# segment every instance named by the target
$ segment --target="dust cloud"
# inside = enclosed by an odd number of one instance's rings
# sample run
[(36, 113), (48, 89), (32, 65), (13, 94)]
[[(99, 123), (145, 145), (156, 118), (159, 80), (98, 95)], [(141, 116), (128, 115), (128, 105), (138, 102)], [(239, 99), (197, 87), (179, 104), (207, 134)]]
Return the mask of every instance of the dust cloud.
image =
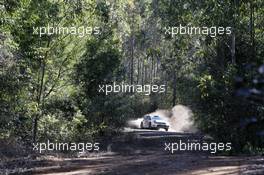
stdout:
[[(186, 106), (182, 105), (176, 105), (170, 110), (165, 110), (159, 109), (152, 113), (149, 114), (152, 115), (156, 115), (160, 116), (163, 120), (167, 121), (169, 125), (169, 131), (180, 132), (197, 132), (198, 130), (195, 125), (192, 119), (193, 115), (192, 111)], [(131, 128), (140, 128), (140, 124), (143, 118), (139, 118), (137, 119), (128, 121), (128, 126)]]
[(140, 128), (140, 124), (143, 119), (143, 118), (144, 117), (133, 120), (129, 120), (128, 122), (128, 126), (131, 128)]

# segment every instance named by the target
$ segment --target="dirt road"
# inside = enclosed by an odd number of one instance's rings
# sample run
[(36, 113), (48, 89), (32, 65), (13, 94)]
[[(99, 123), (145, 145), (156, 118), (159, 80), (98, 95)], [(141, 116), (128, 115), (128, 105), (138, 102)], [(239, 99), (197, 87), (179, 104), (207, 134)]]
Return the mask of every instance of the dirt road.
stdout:
[(195, 134), (147, 130), (131, 129), (130, 130), (126, 130), (124, 135), (115, 138), (105, 145), (105, 148), (99, 153), (94, 154), (94, 153), (77, 158), (61, 158), (47, 157), (43, 160), (41, 165), (36, 164), (33, 168), (25, 169), (18, 174), (32, 174), (55, 175), (87, 175), (85, 174), (94, 175), (100, 174), (105, 175), (138, 175), (142, 174), (147, 175), (198, 175), (238, 175), (236, 174), (248, 175), (255, 174), (264, 175), (264, 157), (258, 156), (218, 156), (204, 152), (199, 152), (179, 151), (173, 154), (170, 153), (164, 150), (164, 141), (176, 141), (180, 139), (191, 140), (203, 139), (203, 136)]

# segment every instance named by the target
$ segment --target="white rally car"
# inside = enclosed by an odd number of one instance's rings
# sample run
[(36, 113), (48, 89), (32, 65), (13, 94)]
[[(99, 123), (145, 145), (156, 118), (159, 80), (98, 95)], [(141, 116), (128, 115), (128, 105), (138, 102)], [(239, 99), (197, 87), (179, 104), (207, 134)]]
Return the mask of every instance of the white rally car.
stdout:
[(151, 116), (152, 115), (145, 115), (143, 118), (142, 122), (141, 120), (140, 128), (145, 129), (158, 129), (162, 128), (166, 130), (167, 132), (169, 128), (169, 127), (168, 123), (159, 117), (160, 116), (155, 115)]

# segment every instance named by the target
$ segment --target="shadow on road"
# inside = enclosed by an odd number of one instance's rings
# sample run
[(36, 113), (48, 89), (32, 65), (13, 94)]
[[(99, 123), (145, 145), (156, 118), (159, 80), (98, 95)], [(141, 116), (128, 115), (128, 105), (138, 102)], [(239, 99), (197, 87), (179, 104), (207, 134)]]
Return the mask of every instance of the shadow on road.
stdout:
[(101, 144), (105, 144), (100, 153), (86, 156), (81, 158), (62, 158), (46, 159), (44, 164), (36, 163), (33, 167), (16, 174), (26, 174), (61, 175), (90, 174), (95, 175), (99, 174), (106, 175), (137, 175), (141, 174), (148, 175), (158, 175), (162, 174), (171, 175), (177, 174), (182, 175), (232, 175), (243, 174), (248, 175), (255, 174), (264, 175), (264, 158), (259, 156), (258, 157), (236, 156), (218, 156), (204, 152), (194, 151), (196, 152), (178, 151), (173, 154), (164, 151), (164, 142), (167, 141), (190, 140), (195, 140), (204, 139), (204, 136), (199, 134), (189, 133), (167, 132), (162, 131), (142, 130), (137, 129), (126, 132), (122, 135)]

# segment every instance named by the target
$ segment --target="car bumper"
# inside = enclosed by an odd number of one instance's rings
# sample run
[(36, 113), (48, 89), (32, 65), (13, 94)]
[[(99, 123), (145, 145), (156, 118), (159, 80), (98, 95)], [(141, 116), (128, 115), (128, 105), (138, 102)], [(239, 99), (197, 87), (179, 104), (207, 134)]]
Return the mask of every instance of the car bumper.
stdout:
[(157, 124), (155, 123), (151, 126), (154, 128), (159, 128), (168, 129), (170, 127), (167, 125)]

